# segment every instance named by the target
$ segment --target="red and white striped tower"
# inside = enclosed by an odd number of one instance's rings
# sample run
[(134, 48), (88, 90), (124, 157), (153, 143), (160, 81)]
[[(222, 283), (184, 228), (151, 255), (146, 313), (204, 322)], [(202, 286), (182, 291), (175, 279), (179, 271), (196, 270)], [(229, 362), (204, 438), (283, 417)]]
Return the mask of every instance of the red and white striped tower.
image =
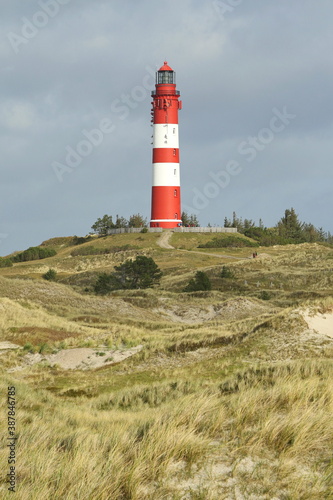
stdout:
[(183, 106), (179, 98), (181, 93), (176, 90), (175, 73), (165, 61), (164, 64), (156, 73), (156, 89), (152, 93), (153, 100), (152, 105), (153, 141), (153, 175), (151, 216), (150, 227), (174, 228), (181, 224), (180, 183), (179, 148), (178, 121), (178, 111)]

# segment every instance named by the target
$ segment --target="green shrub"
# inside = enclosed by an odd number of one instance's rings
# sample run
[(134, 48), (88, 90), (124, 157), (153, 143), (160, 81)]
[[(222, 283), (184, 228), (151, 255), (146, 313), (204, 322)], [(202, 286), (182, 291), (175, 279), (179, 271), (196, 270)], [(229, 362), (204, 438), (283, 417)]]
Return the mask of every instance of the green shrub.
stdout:
[(13, 266), (13, 263), (11, 259), (9, 258), (4, 258), (0, 257), (0, 268), (11, 267)]
[(91, 236), (83, 237), (79, 237), (75, 235), (73, 238), (72, 244), (75, 245), (79, 245), (83, 244), (92, 240), (92, 238)]
[(185, 286), (184, 292), (206, 291), (207, 291), (211, 290), (212, 286), (210, 280), (208, 276), (205, 272), (201, 271), (198, 271), (195, 275), (195, 277), (191, 279), (186, 287)]
[(42, 275), (43, 278), (49, 281), (55, 281), (57, 277), (57, 272), (53, 269), (49, 269), (46, 273)]
[(277, 233), (275, 229), (271, 229), (256, 227), (252, 227), (245, 230), (243, 234), (246, 236), (255, 240), (259, 243), (260, 246), (285, 245), (295, 243), (301, 243), (301, 241), (297, 241), (291, 238), (281, 236)]
[(54, 256), (57, 252), (52, 248), (36, 247), (31, 247), (26, 250), (12, 257), (11, 258), (12, 262), (22, 262), (34, 260), (45, 259), (45, 258)]
[(50, 346), (46, 343), (43, 343), (39, 348), (39, 353), (41, 354), (46, 353), (51, 351), (51, 350)]
[(29, 353), (34, 353), (36, 352), (36, 348), (30, 343), (26, 343), (23, 347), (23, 350), (26, 351), (31, 352)]
[(221, 272), (220, 277), (225, 278), (230, 278), (230, 279), (235, 277), (233, 270), (232, 270), (226, 266), (223, 266)]
[(262, 291), (259, 297), (262, 300), (269, 300), (271, 299), (271, 295), (268, 293), (270, 292), (268, 292), (264, 290), (265, 291)]
[(199, 245), (199, 248), (221, 248), (234, 247), (238, 248), (247, 247), (258, 247), (259, 245), (257, 242), (244, 238), (237, 236), (230, 236), (226, 237), (216, 237), (204, 244)]

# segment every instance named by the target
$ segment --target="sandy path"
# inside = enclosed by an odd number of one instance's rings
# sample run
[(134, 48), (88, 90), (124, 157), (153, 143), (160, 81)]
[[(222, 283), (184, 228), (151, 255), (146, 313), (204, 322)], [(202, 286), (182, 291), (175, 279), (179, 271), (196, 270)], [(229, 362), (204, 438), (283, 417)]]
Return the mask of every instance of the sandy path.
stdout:
[(169, 241), (173, 233), (170, 231), (166, 231), (162, 233), (162, 235), (158, 238), (157, 242), (156, 242), (159, 247), (166, 249), (174, 249), (174, 247), (169, 244)]
[(156, 243), (159, 247), (166, 249), (171, 249), (184, 252), (193, 253), (201, 255), (206, 255), (215, 257), (219, 258), (230, 259), (242, 260), (243, 259), (249, 259), (253, 257), (239, 257), (222, 254), (218, 254), (206, 252), (195, 251), (183, 249), (176, 249), (172, 246), (170, 245), (169, 241), (173, 233), (172, 231), (164, 231)]

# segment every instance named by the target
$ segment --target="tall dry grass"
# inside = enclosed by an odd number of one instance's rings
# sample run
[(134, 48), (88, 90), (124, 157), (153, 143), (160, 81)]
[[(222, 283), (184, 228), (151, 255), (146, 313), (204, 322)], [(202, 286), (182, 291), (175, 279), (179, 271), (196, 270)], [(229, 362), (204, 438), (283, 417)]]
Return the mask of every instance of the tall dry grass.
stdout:
[[(259, 365), (248, 370), (236, 373), (228, 380), (205, 389), (198, 381), (176, 380), (172, 383), (149, 384), (120, 390), (117, 394), (63, 400), (45, 392), (31, 389), (23, 382), (17, 383), (17, 398), (20, 406), (17, 449), (18, 479), (17, 499), (43, 498), (135, 500), (182, 497), (186, 492), (177, 486), (186, 476), (188, 484), (192, 485), (192, 498), (200, 498), (200, 492), (209, 491), (213, 486), (218, 498), (226, 498), (237, 488), (246, 499), (256, 495), (261, 498), (330, 498), (333, 485), (333, 465), (332, 461), (333, 433), (332, 412), (333, 408), (332, 365), (326, 360), (286, 363), (272, 367)], [(215, 469), (226, 463), (228, 457), (229, 475), (214, 476), (200, 472), (213, 463)], [(173, 464), (183, 464), (181, 474), (174, 471)], [(3, 446), (1, 453), (2, 464), (6, 462), (6, 451)], [(241, 466), (247, 459), (252, 466), (250, 471)], [(5, 491), (2, 481), (3, 499), (11, 498)], [(267, 474), (274, 478), (274, 482), (267, 481)], [(8, 383), (2, 382), (2, 392)], [(2, 446), (6, 442), (2, 431)]]

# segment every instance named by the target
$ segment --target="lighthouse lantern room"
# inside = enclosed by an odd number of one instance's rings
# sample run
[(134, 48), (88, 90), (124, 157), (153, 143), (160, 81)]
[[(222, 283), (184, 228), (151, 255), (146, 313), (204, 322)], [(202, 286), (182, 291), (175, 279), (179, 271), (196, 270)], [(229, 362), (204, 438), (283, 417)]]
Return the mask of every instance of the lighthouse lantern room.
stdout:
[(155, 89), (152, 93), (152, 107), (153, 139), (153, 171), (152, 194), (151, 216), (150, 227), (173, 228), (181, 225), (180, 180), (179, 151), (178, 114), (178, 110), (181, 109), (180, 92), (176, 90), (176, 84), (175, 73), (165, 61), (164, 64), (156, 73), (156, 82)]

